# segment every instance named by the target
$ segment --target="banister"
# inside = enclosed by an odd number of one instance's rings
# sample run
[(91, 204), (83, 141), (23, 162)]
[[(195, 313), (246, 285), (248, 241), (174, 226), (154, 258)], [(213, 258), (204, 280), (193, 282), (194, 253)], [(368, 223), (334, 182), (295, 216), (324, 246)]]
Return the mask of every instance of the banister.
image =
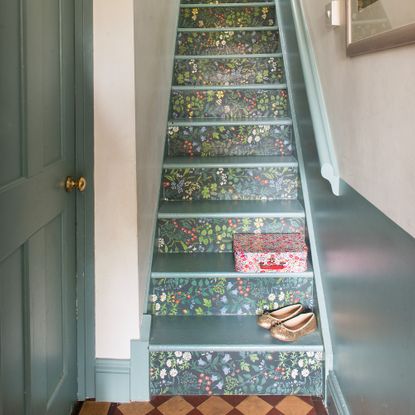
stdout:
[(291, 0), (292, 9), (299, 50), (302, 65), (306, 88), (315, 135), (317, 149), (321, 167), (321, 175), (330, 182), (332, 191), (336, 196), (340, 196), (340, 175), (328, 115), (314, 51), (310, 35), (307, 27), (303, 8), (300, 0)]

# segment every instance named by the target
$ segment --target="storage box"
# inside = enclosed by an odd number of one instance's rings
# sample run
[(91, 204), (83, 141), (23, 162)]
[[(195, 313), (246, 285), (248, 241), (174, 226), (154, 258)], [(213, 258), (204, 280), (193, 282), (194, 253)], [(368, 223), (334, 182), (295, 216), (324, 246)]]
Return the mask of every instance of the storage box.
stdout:
[(308, 248), (305, 242), (303, 234), (297, 233), (289, 234), (235, 234), (233, 244), (234, 250), (235, 266), (236, 272), (254, 272), (258, 273), (273, 272), (303, 272), (307, 270), (307, 262)]

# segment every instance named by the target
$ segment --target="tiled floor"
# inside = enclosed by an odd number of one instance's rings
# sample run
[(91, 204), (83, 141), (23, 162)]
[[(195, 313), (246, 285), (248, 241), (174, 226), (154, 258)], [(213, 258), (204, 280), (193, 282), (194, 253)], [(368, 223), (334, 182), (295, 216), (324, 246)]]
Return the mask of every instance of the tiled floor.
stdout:
[(79, 406), (80, 411), (74, 413), (81, 415), (325, 415), (327, 414), (320, 398), (288, 396), (289, 397), (267, 396), (194, 396), (190, 397), (184, 396), (175, 396), (173, 397), (156, 397), (150, 402), (141, 403), (115, 404), (87, 401)]

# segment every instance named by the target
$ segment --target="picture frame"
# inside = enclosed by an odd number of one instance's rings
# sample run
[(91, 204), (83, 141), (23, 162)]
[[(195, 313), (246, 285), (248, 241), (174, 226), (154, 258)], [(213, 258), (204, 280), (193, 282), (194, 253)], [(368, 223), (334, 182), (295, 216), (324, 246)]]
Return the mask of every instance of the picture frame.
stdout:
[(351, 57), (415, 43), (415, 1), (413, 0), (383, 0), (346, 0), (347, 37), (347, 55)]

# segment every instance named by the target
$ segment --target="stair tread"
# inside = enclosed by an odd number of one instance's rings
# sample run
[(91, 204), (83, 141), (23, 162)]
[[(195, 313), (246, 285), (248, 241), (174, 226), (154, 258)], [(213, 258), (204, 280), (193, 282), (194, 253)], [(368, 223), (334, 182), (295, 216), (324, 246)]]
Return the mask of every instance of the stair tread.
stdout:
[(206, 200), (202, 201), (162, 201), (159, 208), (158, 218), (181, 217), (196, 217), (200, 216), (205, 217), (299, 217), (304, 217), (304, 208), (298, 200), (253, 201), (227, 201)]
[(323, 351), (321, 334), (319, 330), (292, 343), (281, 342), (271, 337), (268, 331), (261, 328), (256, 324), (256, 316), (153, 316), (150, 340), (150, 351), (175, 351), (179, 350), (188, 351), (202, 350), (213, 351), (219, 350), (250, 351)]
[(234, 277), (239, 277), (243, 278), (250, 277), (273, 278), (280, 278), (313, 277), (312, 267), (310, 263), (308, 265), (308, 271), (301, 273), (284, 273), (280, 272), (276, 273), (241, 273), (235, 271), (234, 258), (232, 253), (209, 253), (185, 254), (177, 253), (163, 254), (159, 253), (154, 256), (152, 271), (152, 278), (163, 277), (185, 277), (187, 274), (193, 277), (198, 276), (203, 277), (207, 276)]
[(232, 156), (228, 157), (196, 157), (192, 158), (186, 157), (167, 157), (164, 162), (164, 168), (173, 168), (180, 167), (187, 168), (194, 167), (198, 168), (215, 167), (293, 167), (297, 167), (298, 163), (294, 157), (290, 156)]
[(278, 117), (280, 118), (273, 117), (269, 118), (265, 117), (263, 118), (252, 118), (234, 119), (212, 118), (207, 119), (205, 118), (180, 119), (170, 120), (168, 124), (170, 126), (178, 126), (197, 125), (201, 126), (218, 125), (292, 125), (292, 120), (288, 117)]

